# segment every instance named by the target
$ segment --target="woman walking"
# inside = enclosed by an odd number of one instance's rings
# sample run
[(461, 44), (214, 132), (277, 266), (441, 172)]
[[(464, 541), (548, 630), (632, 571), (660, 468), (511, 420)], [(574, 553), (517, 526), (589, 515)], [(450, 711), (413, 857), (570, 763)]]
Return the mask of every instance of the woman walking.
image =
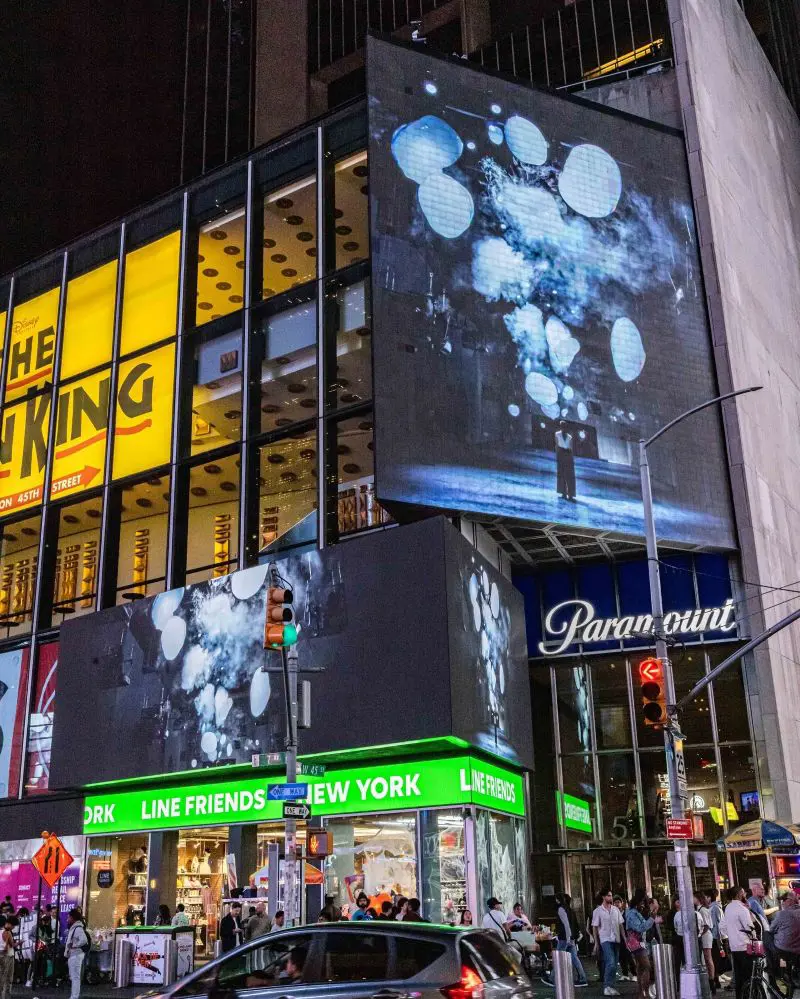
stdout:
[(654, 918), (650, 915), (650, 904), (644, 889), (638, 888), (634, 894), (625, 917), (625, 943), (635, 962), (639, 999), (649, 999), (649, 994), (651, 975), (651, 964), (645, 941), (647, 932), (651, 929), (655, 922)]

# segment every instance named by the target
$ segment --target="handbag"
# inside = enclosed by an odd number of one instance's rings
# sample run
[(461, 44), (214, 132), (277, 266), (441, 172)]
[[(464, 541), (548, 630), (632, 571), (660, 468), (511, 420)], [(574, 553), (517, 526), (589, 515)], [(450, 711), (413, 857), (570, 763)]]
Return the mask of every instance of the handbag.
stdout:
[(636, 931), (628, 930), (625, 934), (625, 945), (630, 953), (635, 953), (642, 949), (643, 945), (640, 937)]

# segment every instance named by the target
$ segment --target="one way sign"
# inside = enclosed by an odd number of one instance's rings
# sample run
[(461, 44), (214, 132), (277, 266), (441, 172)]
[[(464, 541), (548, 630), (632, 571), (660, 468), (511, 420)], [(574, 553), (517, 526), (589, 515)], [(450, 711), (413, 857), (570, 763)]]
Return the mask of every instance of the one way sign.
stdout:
[(283, 819), (289, 819), (306, 820), (311, 816), (311, 811), (307, 804), (302, 803), (283, 802)]

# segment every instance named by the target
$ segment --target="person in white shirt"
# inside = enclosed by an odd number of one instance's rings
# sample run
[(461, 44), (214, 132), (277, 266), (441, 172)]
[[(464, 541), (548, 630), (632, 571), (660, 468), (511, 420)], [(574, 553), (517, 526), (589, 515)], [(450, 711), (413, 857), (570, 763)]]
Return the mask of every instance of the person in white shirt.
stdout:
[(509, 924), (510, 920), (504, 912), (502, 902), (495, 897), (490, 897), (487, 901), (487, 911), (483, 918), (482, 927), (496, 933), (505, 940), (509, 940)]
[(79, 999), (80, 993), (84, 960), (89, 947), (90, 941), (84, 925), (77, 909), (72, 909), (68, 915), (68, 930), (65, 942), (64, 955), (67, 962), (69, 976), (71, 984), (70, 999)]
[(610, 888), (602, 892), (602, 902), (593, 911), (591, 925), (595, 943), (593, 953), (596, 958), (602, 959), (603, 973), (603, 996), (617, 996), (621, 994), (612, 986), (616, 979), (620, 941), (623, 931), (623, 919), (619, 908), (613, 904), (613, 894)]
[(751, 977), (753, 958), (747, 952), (747, 945), (754, 937), (755, 931), (753, 914), (745, 902), (745, 892), (743, 888), (735, 886), (728, 889), (726, 896), (728, 900), (720, 926), (720, 935), (727, 938), (733, 966), (736, 994), (737, 999), (741, 999), (745, 984)]
[(171, 925), (176, 927), (181, 926), (188, 926), (190, 923), (190, 919), (188, 915), (185, 911), (185, 907), (183, 903), (179, 903), (176, 908), (176, 911), (171, 920)]

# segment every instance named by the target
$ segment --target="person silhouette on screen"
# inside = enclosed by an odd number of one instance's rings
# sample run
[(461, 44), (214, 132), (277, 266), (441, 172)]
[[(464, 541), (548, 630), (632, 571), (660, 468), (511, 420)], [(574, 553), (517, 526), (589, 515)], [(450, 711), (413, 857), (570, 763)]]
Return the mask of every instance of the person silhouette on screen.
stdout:
[(559, 428), (555, 434), (555, 444), (557, 463), (557, 490), (560, 497), (575, 502), (576, 486), (575, 469), (573, 449), (573, 435), (567, 431), (565, 421), (561, 420), (559, 424)]

